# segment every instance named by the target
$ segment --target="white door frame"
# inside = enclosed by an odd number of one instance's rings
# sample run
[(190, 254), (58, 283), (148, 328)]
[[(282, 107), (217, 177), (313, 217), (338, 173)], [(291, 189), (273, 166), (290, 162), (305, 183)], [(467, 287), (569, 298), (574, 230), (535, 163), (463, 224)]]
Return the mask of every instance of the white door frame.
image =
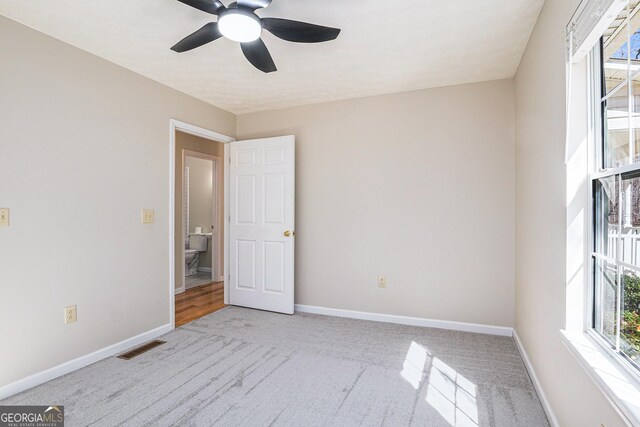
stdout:
[[(211, 230), (211, 252), (212, 256), (211, 263), (212, 269), (211, 273), (212, 281), (220, 281), (220, 271), (222, 271), (221, 259), (222, 259), (218, 241), (220, 231), (219, 223), (221, 218), (218, 212), (218, 198), (219, 194), (218, 187), (220, 181), (225, 181), (220, 179), (220, 173), (222, 166), (222, 159), (218, 156), (191, 150), (182, 149), (182, 176), (184, 176), (186, 161), (186, 157), (196, 158), (213, 162), (212, 163), (212, 223), (215, 224), (215, 228)], [(176, 294), (186, 291), (186, 277), (182, 276), (181, 288), (176, 288)], [(181, 246), (181, 258), (184, 259), (184, 245)], [(187, 236), (182, 236), (184, 241)], [(184, 205), (182, 207), (184, 212)]]
[[(225, 163), (228, 156), (228, 143), (235, 141), (235, 138), (207, 129), (174, 119), (169, 119), (170, 126), (169, 169), (170, 172), (169, 183), (169, 283), (170, 319), (171, 329), (175, 329), (175, 236), (175, 184), (176, 172), (175, 168), (176, 156), (176, 131), (179, 131), (213, 141), (224, 143)], [(226, 277), (228, 269), (228, 221), (224, 220), (224, 271)], [(226, 167), (224, 177), (224, 216), (223, 220), (228, 217), (228, 200), (229, 196), (228, 177), (228, 167)], [(224, 303), (228, 305), (228, 280), (224, 280)]]

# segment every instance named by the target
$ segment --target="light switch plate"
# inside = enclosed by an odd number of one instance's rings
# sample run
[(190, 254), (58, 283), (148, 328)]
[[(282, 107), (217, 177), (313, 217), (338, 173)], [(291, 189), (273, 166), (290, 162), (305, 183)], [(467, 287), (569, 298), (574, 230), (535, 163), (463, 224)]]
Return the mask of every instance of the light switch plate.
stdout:
[(142, 212), (142, 223), (145, 224), (153, 224), (154, 222), (154, 210), (152, 209), (143, 209)]
[(8, 208), (0, 208), (0, 227), (10, 226), (9, 225), (10, 209)]
[(379, 275), (378, 278), (378, 287), (381, 288), (386, 288), (387, 284), (387, 281), (386, 276), (382, 275)]

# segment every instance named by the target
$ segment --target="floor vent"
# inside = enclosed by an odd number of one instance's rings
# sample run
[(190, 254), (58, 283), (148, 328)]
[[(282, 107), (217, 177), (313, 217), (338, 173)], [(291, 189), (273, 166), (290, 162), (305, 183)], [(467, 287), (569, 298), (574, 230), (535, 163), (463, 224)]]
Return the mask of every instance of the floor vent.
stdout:
[(154, 340), (134, 349), (122, 354), (116, 357), (126, 360), (129, 360), (146, 352), (156, 347), (166, 343), (166, 341)]

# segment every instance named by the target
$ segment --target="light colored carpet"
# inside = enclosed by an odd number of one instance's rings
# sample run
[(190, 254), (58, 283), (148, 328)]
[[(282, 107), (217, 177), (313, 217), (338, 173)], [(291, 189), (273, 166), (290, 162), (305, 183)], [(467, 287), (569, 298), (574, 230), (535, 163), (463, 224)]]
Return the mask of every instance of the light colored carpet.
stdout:
[(163, 337), (168, 343), (129, 361), (112, 357), (5, 400), (1, 404), (64, 404), (67, 426), (159, 425), (298, 426), (405, 426), (549, 426), (543, 410), (514, 343), (511, 338), (303, 314), (290, 316), (234, 307), (227, 307), (169, 333)]

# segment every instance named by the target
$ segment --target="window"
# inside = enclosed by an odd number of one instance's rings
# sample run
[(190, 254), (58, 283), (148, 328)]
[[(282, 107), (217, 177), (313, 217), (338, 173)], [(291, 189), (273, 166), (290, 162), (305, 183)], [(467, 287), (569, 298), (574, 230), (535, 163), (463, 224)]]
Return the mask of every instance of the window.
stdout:
[(594, 233), (592, 259), (592, 329), (609, 349), (617, 354), (630, 368), (640, 372), (640, 25), (639, 0), (633, 0), (610, 26), (593, 52), (596, 88), (601, 130), (596, 146), (596, 171), (592, 174), (593, 202), (593, 229)]

